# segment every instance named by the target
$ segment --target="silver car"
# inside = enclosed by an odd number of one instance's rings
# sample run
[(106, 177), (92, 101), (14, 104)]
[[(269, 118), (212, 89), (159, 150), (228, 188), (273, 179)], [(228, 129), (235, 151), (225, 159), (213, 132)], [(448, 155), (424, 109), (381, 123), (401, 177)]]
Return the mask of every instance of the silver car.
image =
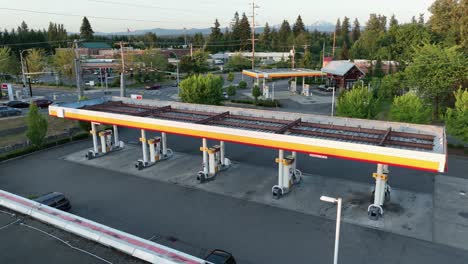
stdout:
[(5, 106), (0, 106), (0, 117), (14, 116), (21, 115), (22, 111), (11, 107)]

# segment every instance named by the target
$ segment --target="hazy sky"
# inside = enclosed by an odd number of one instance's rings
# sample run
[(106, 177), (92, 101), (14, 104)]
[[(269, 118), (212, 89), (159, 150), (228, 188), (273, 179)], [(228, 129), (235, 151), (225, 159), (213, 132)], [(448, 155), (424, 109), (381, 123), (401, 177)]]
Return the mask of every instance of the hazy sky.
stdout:
[[(214, 19), (218, 18), (223, 28), (227, 26), (232, 18), (235, 11), (250, 15), (252, 9), (250, 0), (231, 0), (227, 1), (203, 0), (181, 0), (177, 1), (163, 0), (131, 0), (74, 0), (0, 0), (0, 27), (9, 29), (18, 26), (24, 19), (31, 28), (47, 28), (49, 21), (63, 23), (69, 32), (78, 32), (81, 21), (81, 16), (87, 15), (94, 30), (99, 32), (122, 31), (139, 29), (162, 28), (199, 28), (212, 26)], [(259, 0), (255, 2), (260, 8), (256, 10), (256, 26), (262, 26), (268, 21), (271, 25), (279, 24), (284, 19), (294, 22), (299, 13), (306, 24), (311, 24), (317, 21), (326, 21), (335, 23), (338, 17), (349, 16), (352, 20), (356, 17), (364, 24), (370, 13), (377, 13), (389, 16), (395, 14), (399, 21), (409, 21), (413, 15), (417, 17), (419, 13), (424, 13), (429, 16), (428, 8), (434, 0), (295, 0), (275, 1)], [(48, 12), (49, 14), (26, 12), (12, 9), (25, 9), (33, 11)], [(121, 20), (111, 20), (102, 18), (117, 18)], [(66, 16), (57, 14), (67, 14)]]

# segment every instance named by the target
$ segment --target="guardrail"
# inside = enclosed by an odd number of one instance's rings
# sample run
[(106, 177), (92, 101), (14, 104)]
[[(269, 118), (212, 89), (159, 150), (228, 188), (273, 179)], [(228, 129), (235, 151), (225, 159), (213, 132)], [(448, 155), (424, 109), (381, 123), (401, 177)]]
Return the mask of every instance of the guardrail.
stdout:
[(8, 192), (0, 190), (0, 205), (22, 214), (30, 216), (38, 220), (52, 225), (63, 230), (77, 235), (90, 240), (113, 248), (137, 258), (151, 263), (164, 264), (186, 263), (187, 264), (208, 264), (206, 261), (176, 250), (156, 243), (112, 228), (84, 218), (65, 212), (56, 209)]

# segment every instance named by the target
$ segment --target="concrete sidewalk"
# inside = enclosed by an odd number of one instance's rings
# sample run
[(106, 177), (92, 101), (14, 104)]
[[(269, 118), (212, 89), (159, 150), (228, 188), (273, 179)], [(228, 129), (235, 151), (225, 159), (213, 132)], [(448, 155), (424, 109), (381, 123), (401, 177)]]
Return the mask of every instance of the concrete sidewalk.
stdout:
[[(452, 242), (450, 234), (454, 229), (445, 228), (445, 224), (452, 216), (445, 214), (435, 214), (434, 203), (441, 209), (445, 203), (438, 201), (445, 198), (436, 193), (434, 197), (430, 194), (416, 193), (394, 188), (391, 194), (391, 201), (384, 207), (385, 213), (383, 219), (376, 221), (369, 220), (367, 216), (367, 208), (371, 201), (372, 181), (367, 184), (316, 175), (304, 174), (301, 184), (279, 200), (273, 200), (270, 188), (277, 183), (277, 165), (272, 161), (271, 167), (262, 167), (233, 161), (233, 166), (226, 171), (221, 172), (214, 181), (200, 184), (196, 181), (196, 174), (201, 168), (202, 156), (175, 153), (172, 158), (140, 171), (135, 168), (134, 163), (142, 156), (141, 147), (134, 145), (126, 145), (125, 149), (94, 160), (86, 160), (85, 154), (87, 150), (80, 151), (64, 157), (65, 160), (125, 173), (136, 176), (175, 184), (237, 198), (241, 200), (255, 202), (312, 215), (334, 219), (336, 215), (336, 206), (319, 201), (319, 196), (325, 195), (343, 198), (343, 221), (361, 226), (378, 229), (402, 235), (468, 249), (468, 235), (459, 236), (457, 242)], [(463, 230), (468, 230), (468, 226), (465, 222), (465, 226), (459, 227), (458, 223), (452, 223)], [(468, 221), (462, 214), (461, 221)], [(299, 170), (302, 164), (298, 164)], [(437, 219), (433, 220), (436, 215)]]

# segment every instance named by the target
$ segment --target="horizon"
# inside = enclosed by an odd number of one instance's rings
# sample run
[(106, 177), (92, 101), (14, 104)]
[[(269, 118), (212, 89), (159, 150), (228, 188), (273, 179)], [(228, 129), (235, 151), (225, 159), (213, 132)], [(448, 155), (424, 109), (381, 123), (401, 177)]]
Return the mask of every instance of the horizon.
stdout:
[[(252, 9), (249, 0), (235, 0), (218, 10), (212, 7), (218, 2), (206, 0), (195, 3), (182, 0), (187, 4), (175, 3), (165, 3), (164, 6), (142, 0), (131, 3), (125, 3), (118, 0), (84, 0), (77, 3), (64, 3), (56, 0), (44, 0), (40, 2), (29, 0), (6, 4), (0, 8), (0, 13), (2, 17), (2, 30), (16, 28), (25, 20), (30, 29), (47, 29), (49, 22), (63, 24), (68, 32), (79, 32), (82, 16), (87, 16), (95, 32), (104, 33), (122, 32), (155, 29), (168, 29), (172, 30), (193, 29), (204, 29), (212, 27), (215, 19), (219, 20), (222, 29), (228, 27), (236, 11), (241, 15), (245, 12), (248, 17)], [(387, 1), (358, 0), (351, 3), (342, 3), (338, 0), (331, 0), (326, 3), (331, 7), (329, 8), (322, 4), (318, 4), (304, 0), (294, 0), (287, 3), (295, 6), (286, 10), (279, 2), (271, 3), (264, 1), (257, 1), (256, 5), (260, 6), (256, 11), (256, 28), (261, 28), (267, 22), (272, 26), (281, 24), (284, 19), (293, 24), (299, 14), (307, 26), (320, 22), (335, 24), (337, 19), (346, 16), (352, 21), (357, 18), (363, 27), (371, 12), (389, 17), (394, 14), (401, 23), (409, 22), (412, 17), (424, 12), (426, 20), (430, 15), (428, 9), (433, 1), (429, 0), (408, 1), (396, 0), (391, 2)], [(303, 6), (311, 8), (305, 12)], [(371, 8), (378, 2), (378, 8)]]

